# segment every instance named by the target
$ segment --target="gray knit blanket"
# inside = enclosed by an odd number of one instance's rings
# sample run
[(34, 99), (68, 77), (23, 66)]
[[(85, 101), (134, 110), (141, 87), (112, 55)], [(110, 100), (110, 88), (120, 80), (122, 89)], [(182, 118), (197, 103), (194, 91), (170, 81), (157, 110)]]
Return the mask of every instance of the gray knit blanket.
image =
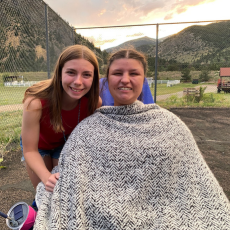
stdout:
[(97, 109), (95, 113), (81, 122), (73, 131), (65, 145), (60, 157), (59, 164), (60, 177), (56, 185), (53, 193), (47, 192), (41, 182), (38, 187), (36, 199), (39, 204), (39, 209), (35, 223), (34, 230), (49, 229), (65, 229), (116, 230), (125, 229), (129, 230), (146, 229), (163, 230), (170, 229), (193, 230), (208, 229), (225, 230), (230, 229), (230, 204), (222, 189), (204, 160), (189, 129), (179, 118), (170, 112), (154, 104), (146, 105), (138, 101), (131, 105), (115, 107), (106, 106)]

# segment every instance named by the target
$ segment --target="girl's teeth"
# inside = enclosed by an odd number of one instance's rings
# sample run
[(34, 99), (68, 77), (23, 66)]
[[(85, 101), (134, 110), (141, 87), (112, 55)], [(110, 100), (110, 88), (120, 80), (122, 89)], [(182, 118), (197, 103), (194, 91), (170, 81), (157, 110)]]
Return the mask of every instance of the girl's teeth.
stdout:
[(80, 92), (81, 90), (82, 89), (78, 90), (72, 88), (72, 90), (76, 92)]
[(131, 88), (120, 88), (118, 89), (125, 90), (131, 90)]

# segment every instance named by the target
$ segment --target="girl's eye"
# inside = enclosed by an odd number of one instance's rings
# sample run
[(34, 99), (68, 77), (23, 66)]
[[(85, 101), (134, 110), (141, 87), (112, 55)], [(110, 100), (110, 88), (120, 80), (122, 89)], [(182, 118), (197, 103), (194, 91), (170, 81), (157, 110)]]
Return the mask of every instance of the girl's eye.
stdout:
[(92, 75), (89, 73), (85, 73), (83, 76), (86, 78), (90, 78)]
[(70, 75), (74, 75), (74, 72), (72, 71), (67, 71), (67, 74)]
[(123, 74), (119, 72), (115, 72), (115, 73), (112, 74), (116, 76), (121, 76)]
[(130, 73), (130, 75), (135, 76), (140, 75), (138, 73), (134, 72), (132, 73)]

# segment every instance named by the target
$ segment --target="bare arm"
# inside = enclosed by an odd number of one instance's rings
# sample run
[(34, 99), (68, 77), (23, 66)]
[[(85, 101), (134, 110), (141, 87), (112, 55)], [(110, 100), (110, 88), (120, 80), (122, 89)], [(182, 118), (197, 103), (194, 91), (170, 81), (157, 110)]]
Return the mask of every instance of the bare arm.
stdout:
[[(22, 131), (23, 153), (27, 164), (31, 169), (40, 179), (45, 185), (48, 191), (52, 191), (54, 186), (55, 186), (56, 180), (56, 179), (55, 175), (51, 175), (51, 174), (47, 168), (39, 152), (38, 151), (38, 146), (40, 127), (40, 120), (42, 113), (42, 107), (41, 103), (39, 99), (31, 100), (33, 98), (29, 98), (24, 102), (23, 112)], [(30, 100), (31, 102), (29, 105)]]

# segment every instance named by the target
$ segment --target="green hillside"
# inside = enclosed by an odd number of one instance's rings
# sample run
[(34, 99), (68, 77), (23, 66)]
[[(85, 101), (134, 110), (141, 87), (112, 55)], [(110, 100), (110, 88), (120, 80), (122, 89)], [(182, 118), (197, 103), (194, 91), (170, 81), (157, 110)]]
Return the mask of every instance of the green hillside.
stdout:
[(137, 48), (142, 47), (145, 49), (144, 47), (148, 47), (152, 45), (155, 45), (156, 43), (156, 39), (150, 38), (146, 36), (144, 37), (143, 37), (136, 39), (131, 40), (123, 43), (115, 47), (112, 47), (105, 50), (110, 53), (111, 53), (122, 48), (133, 47)]
[[(0, 40), (1, 44), (0, 49), (0, 72), (18, 72), (47, 71), (47, 49), (45, 15), (45, 6), (44, 2), (35, 0), (31, 1), (25, 0), (2, 0), (0, 3)], [(102, 51), (98, 48), (94, 47), (93, 43), (90, 42), (79, 34), (75, 33), (70, 25), (51, 9), (48, 6), (48, 21), (49, 41), (48, 45), (49, 49), (50, 70), (52, 71), (58, 57), (64, 48), (73, 44), (84, 44), (94, 51), (98, 58), (99, 63), (102, 65), (106, 62), (107, 53)]]
[[(199, 65), (208, 64), (214, 64), (220, 66), (226, 66), (230, 64), (228, 63), (230, 56), (230, 21), (223, 21), (225, 22), (212, 23), (208, 25), (202, 26), (195, 25), (187, 28), (183, 30), (177, 34), (170, 37), (164, 40), (163, 42), (159, 44), (159, 57), (168, 60), (173, 59), (177, 61), (182, 63), (186, 62), (192, 64), (201, 64)], [(149, 53), (153, 53), (155, 50), (155, 46), (146, 52)]]

